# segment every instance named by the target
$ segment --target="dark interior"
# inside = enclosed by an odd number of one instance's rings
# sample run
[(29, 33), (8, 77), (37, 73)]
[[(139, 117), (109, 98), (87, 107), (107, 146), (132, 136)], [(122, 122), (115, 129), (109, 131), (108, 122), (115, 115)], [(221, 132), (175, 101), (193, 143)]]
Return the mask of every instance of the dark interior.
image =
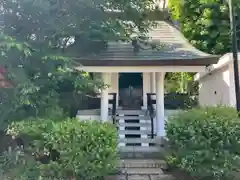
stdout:
[(135, 88), (142, 88), (143, 84), (142, 79), (142, 73), (119, 73), (119, 87), (120, 89), (129, 88), (127, 87), (131, 86)]
[(127, 109), (131, 108), (133, 109), (137, 109), (141, 108), (142, 102), (142, 94), (143, 84), (142, 73), (120, 73), (119, 76), (119, 105)]

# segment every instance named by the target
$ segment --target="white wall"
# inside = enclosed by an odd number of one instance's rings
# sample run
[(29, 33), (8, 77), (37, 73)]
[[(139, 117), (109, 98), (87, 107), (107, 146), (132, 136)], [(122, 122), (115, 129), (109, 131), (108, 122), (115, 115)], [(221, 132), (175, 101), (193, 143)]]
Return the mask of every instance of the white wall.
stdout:
[[(119, 100), (118, 102), (119, 96), (118, 98), (119, 90), (119, 82), (118, 84), (119, 80), (118, 82), (119, 74), (117, 73), (110, 73), (110, 83), (107, 85), (111, 86), (109, 88), (109, 93), (117, 93), (117, 106), (118, 108), (118, 104)], [(112, 98), (112, 96), (109, 96), (109, 98)], [(111, 104), (109, 107), (111, 108)]]
[(109, 89), (109, 93), (114, 93), (112, 92), (117, 93), (118, 93), (118, 73), (110, 73), (110, 84), (108, 85), (110, 85)]
[(230, 98), (230, 89), (231, 77), (229, 65), (227, 65), (223, 67), (214, 71), (208, 75), (199, 80), (199, 103), (201, 106), (205, 106), (205, 105), (209, 106), (222, 105), (230, 105), (231, 101)]
[[(235, 107), (236, 105), (236, 98), (235, 87), (234, 72), (233, 64), (232, 62), (229, 66), (230, 76), (230, 86), (229, 90), (230, 96), (230, 105)], [(240, 63), (239, 61), (239, 65), (238, 69), (240, 70)]]
[(168, 8), (168, 0), (154, 0), (155, 4), (161, 9), (165, 9)]

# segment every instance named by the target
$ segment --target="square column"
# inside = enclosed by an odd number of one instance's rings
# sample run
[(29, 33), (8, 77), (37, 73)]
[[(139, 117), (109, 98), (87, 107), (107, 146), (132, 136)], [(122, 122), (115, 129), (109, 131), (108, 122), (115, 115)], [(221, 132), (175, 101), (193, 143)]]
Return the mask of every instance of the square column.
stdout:
[[(109, 90), (108, 87), (105, 87), (105, 88), (101, 90), (101, 121), (108, 121), (108, 108), (109, 104), (108, 93)], [(102, 73), (102, 78), (103, 82), (105, 85), (109, 85), (109, 82), (110, 78), (109, 73)]]
[(151, 86), (150, 88), (151, 84), (151, 73), (145, 72), (142, 73), (143, 85), (143, 109), (147, 109), (147, 96), (146, 94), (150, 92), (151, 92)]
[(153, 72), (151, 74), (151, 93), (155, 93), (156, 91), (156, 74), (157, 73)]
[[(156, 74), (157, 73), (153, 72), (151, 74), (151, 93), (156, 93)], [(157, 123), (156, 118), (155, 116), (153, 121), (154, 125), (154, 134), (157, 134)], [(151, 96), (153, 100), (156, 100), (156, 96), (153, 95)], [(153, 105), (154, 109), (156, 109), (156, 104)]]
[(156, 75), (156, 112), (157, 130), (157, 135), (158, 137), (162, 137), (165, 136), (165, 124), (164, 107), (164, 77), (165, 73), (163, 72), (157, 72)]

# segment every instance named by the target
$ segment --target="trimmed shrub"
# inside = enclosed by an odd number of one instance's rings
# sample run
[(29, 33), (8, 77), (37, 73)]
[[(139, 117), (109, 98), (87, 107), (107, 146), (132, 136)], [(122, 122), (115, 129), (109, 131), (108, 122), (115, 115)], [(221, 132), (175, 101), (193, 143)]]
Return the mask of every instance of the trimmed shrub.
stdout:
[(185, 171), (196, 177), (214, 179), (218, 179), (230, 177), (231, 173), (235, 171), (239, 168), (240, 152), (240, 120), (236, 112), (233, 108), (223, 107), (206, 107), (204, 108), (194, 109), (177, 114), (169, 119), (166, 125), (166, 131), (171, 151), (168, 157), (168, 163)]
[(24, 162), (19, 163), (23, 166), (13, 166), (18, 170), (22, 169), (18, 175), (24, 176), (26, 180), (30, 175), (32, 179), (37, 179), (40, 177), (44, 179), (71, 179), (71, 178), (88, 180), (99, 179), (115, 171), (118, 160), (117, 147), (117, 137), (116, 128), (112, 125), (108, 123), (102, 123), (95, 121), (80, 121), (76, 119), (70, 119), (59, 121), (54, 121), (50, 119), (29, 119), (24, 121), (15, 123), (9, 128), (8, 133), (15, 137), (19, 137), (23, 138), (25, 147), (23, 151), (24, 155)]
[(164, 98), (165, 106), (164, 104), (165, 109), (173, 110), (180, 109), (187, 109), (197, 107), (198, 103), (198, 99), (197, 96), (191, 96), (190, 94), (186, 93), (168, 93), (167, 95), (166, 93)]

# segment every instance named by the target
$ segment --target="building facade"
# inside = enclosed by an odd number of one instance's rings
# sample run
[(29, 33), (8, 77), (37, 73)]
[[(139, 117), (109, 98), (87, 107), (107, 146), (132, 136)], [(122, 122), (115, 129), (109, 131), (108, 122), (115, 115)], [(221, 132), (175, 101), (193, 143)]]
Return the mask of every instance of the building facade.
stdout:
[[(159, 21), (155, 27), (150, 30), (148, 35), (150, 38), (146, 44), (138, 42), (109, 42), (106, 50), (94, 55), (82, 58), (75, 58), (79, 64), (76, 68), (87, 72), (100, 73), (102, 78), (103, 82), (109, 86), (101, 91), (100, 95), (101, 101), (100, 109), (92, 110), (80, 110), (77, 116), (81, 119), (92, 119), (104, 121), (114, 121), (119, 127), (120, 144), (123, 146), (137, 144), (141, 146), (150, 146), (153, 140), (147, 140), (151, 135), (151, 139), (165, 136), (165, 122), (166, 112), (164, 106), (164, 78), (166, 72), (204, 72), (207, 65), (217, 63), (219, 57), (204, 53), (191, 46), (174, 25), (169, 22), (163, 21)], [(128, 139), (132, 135), (136, 138)]]
[[(235, 92), (234, 72), (233, 67), (232, 53), (228, 53), (226, 54), (220, 58), (218, 63), (210, 66), (204, 72), (196, 74), (195, 79), (195, 80), (199, 82), (199, 104), (202, 106), (214, 106), (219, 105), (234, 106), (236, 105)], [(238, 58), (240, 58), (240, 54), (239, 53)]]

